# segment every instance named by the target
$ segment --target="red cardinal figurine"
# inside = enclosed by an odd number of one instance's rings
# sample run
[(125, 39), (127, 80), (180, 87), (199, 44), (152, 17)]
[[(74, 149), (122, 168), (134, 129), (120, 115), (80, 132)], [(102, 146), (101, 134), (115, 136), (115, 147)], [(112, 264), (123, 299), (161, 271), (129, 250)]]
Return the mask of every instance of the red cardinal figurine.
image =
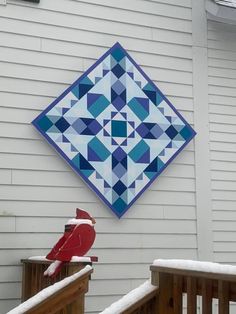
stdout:
[(45, 276), (54, 277), (59, 273), (63, 265), (63, 262), (69, 262), (73, 256), (84, 256), (89, 250), (92, 246), (94, 242), (96, 234), (94, 229), (95, 219), (89, 215), (86, 211), (76, 208), (76, 218), (69, 220), (65, 226), (65, 231), (63, 236), (59, 240), (50, 252), (46, 257), (46, 258), (50, 260), (54, 260), (54, 264), (53, 262), (44, 273)]

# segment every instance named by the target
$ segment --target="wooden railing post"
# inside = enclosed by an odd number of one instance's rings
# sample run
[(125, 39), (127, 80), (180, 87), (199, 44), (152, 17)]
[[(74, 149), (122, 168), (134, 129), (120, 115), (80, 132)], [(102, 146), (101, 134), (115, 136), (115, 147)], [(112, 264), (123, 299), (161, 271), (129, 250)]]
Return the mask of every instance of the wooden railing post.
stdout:
[(218, 283), (218, 289), (219, 307), (219, 314), (229, 314), (229, 283), (225, 281), (221, 280), (219, 280)]
[(206, 279), (204, 278), (200, 281), (202, 281), (202, 314), (212, 314), (212, 280), (210, 279)]
[[(53, 279), (47, 278), (49, 277), (44, 277), (44, 272), (50, 264), (51, 262), (43, 259), (41, 260), (36, 260), (32, 259), (28, 259), (22, 260), (23, 266), (22, 289), (22, 303), (36, 294), (43, 289), (59, 281), (76, 273), (82, 269), (87, 265), (91, 265), (91, 262), (75, 262), (65, 263), (60, 273)], [(84, 313), (84, 294), (79, 294), (76, 299), (75, 299), (62, 310), (57, 314), (77, 314)]]
[(183, 280), (182, 276), (174, 275), (173, 278), (173, 298), (174, 304), (173, 302), (174, 310), (174, 314), (182, 314), (182, 310), (183, 304), (182, 299), (183, 301)]
[(174, 314), (173, 291), (173, 276), (169, 274), (163, 273), (159, 273), (159, 313), (162, 314)]
[(197, 312), (197, 282), (196, 278), (195, 278), (188, 276), (187, 279), (187, 314), (196, 314)]
[(51, 286), (44, 289), (24, 302), (8, 313), (11, 314), (15, 313), (30, 314), (84, 314), (84, 300), (85, 294), (88, 290), (89, 283), (89, 279), (93, 270), (91, 266), (85, 266), (84, 268), (75, 274), (65, 278)]
[(152, 274), (151, 279), (152, 284), (158, 287), (158, 296), (157, 313), (160, 314), (174, 314), (173, 295), (173, 276), (170, 274), (159, 272), (154, 271), (156, 270), (152, 270)]

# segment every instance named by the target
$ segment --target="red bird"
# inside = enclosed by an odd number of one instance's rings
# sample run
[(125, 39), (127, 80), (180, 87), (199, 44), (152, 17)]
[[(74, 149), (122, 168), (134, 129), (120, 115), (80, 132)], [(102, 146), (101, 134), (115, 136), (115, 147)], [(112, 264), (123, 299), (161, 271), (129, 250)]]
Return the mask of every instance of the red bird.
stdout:
[(45, 276), (54, 277), (59, 273), (62, 267), (64, 262), (69, 262), (73, 256), (84, 256), (89, 250), (92, 246), (94, 242), (96, 234), (94, 229), (95, 219), (89, 215), (86, 211), (76, 208), (76, 218), (69, 220), (65, 226), (64, 234), (59, 240), (53, 248), (48, 254), (46, 258), (50, 260), (54, 260), (54, 264), (53, 262), (44, 273)]

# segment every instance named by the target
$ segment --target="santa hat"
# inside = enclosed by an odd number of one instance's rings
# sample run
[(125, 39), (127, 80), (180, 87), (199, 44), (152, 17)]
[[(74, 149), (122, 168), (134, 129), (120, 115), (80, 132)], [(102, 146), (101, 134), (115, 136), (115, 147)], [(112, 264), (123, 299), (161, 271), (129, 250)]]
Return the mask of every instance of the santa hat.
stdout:
[(76, 219), (88, 219), (92, 220), (92, 217), (85, 211), (81, 209), (77, 208), (76, 211)]

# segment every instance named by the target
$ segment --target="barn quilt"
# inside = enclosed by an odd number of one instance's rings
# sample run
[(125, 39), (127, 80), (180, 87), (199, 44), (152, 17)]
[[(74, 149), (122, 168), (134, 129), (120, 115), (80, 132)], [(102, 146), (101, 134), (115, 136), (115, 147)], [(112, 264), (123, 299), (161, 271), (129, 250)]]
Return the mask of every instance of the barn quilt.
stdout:
[(150, 185), (179, 153), (194, 136), (195, 132), (169, 101), (147, 76), (120, 44), (116, 43), (113, 47), (106, 52), (103, 56), (33, 121), (33, 125), (84, 180), (93, 191), (105, 202), (117, 216), (121, 217), (136, 200)]

